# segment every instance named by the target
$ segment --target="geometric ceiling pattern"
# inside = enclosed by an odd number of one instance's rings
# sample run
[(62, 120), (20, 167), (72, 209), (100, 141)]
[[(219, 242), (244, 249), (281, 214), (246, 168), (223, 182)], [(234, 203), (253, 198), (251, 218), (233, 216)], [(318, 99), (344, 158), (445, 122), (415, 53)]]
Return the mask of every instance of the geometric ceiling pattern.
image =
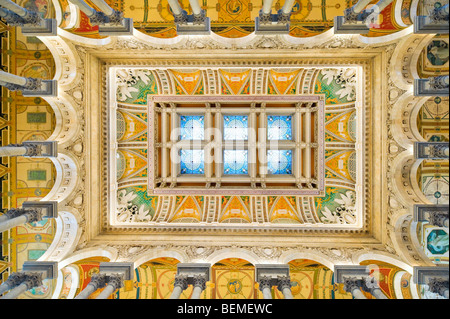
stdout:
[[(265, 196), (261, 198), (240, 195), (220, 196), (214, 221), (218, 223), (252, 223), (260, 219), (271, 224), (298, 225), (312, 223), (334, 225), (354, 225), (360, 217), (355, 208), (357, 171), (356, 167), (357, 107), (358, 92), (352, 79), (354, 68), (329, 67), (320, 68), (299, 65), (286, 67), (217, 67), (212, 70), (200, 67), (138, 67), (117, 69), (117, 93), (115, 97), (118, 147), (116, 156), (117, 208), (116, 223), (121, 224), (146, 224), (158, 219), (169, 224), (197, 224), (205, 221), (211, 198), (205, 195), (169, 196), (172, 209), (169, 214), (161, 216), (161, 208), (169, 198), (147, 194), (148, 158), (148, 95), (206, 96), (213, 94), (224, 96), (266, 95), (271, 96), (292, 96), (306, 94), (322, 94), (325, 98), (325, 148), (324, 163), (325, 193), (320, 196)], [(342, 263), (378, 266), (380, 288), (388, 298), (406, 299), (427, 297), (427, 292), (412, 283), (410, 264), (419, 263), (404, 255), (388, 255), (387, 248), (397, 245), (377, 246), (375, 253), (357, 257), (351, 253), (370, 246), (368, 242), (344, 248), (331, 245), (326, 249), (312, 248), (304, 242), (299, 244), (307, 253), (284, 259), (288, 247), (276, 248), (266, 239), (263, 247), (254, 247), (250, 255), (242, 256), (235, 252), (242, 248), (238, 245), (227, 255), (212, 262), (212, 277), (201, 297), (208, 299), (235, 299), (263, 298), (254, 279), (254, 264), (257, 256), (264, 260), (282, 260), (289, 265), (293, 283), (292, 292), (295, 299), (348, 299), (353, 297), (333, 281), (332, 265)], [(66, 260), (60, 271), (62, 280), (45, 281), (43, 286), (26, 292), (21, 298), (43, 299), (54, 298), (53, 292), (59, 287), (57, 298), (71, 298), (85, 287), (102, 261), (115, 261), (131, 256), (143, 256), (136, 264), (134, 279), (113, 294), (110, 299), (167, 299), (172, 290), (177, 263), (203, 259), (209, 250), (205, 242), (184, 249), (185, 256), (172, 253), (172, 245), (155, 244), (157, 249), (170, 251), (169, 255), (146, 255), (142, 241), (113, 253), (114, 240), (102, 251), (89, 248), (83, 233), (71, 258)], [(45, 99), (25, 97), (2, 87), (0, 127), (2, 145), (30, 140), (45, 140), (54, 135), (59, 116)], [(0, 164), (0, 182), (2, 213), (13, 207), (20, 207), (24, 201), (42, 199), (52, 192), (58, 173), (53, 162), (47, 159), (3, 158)], [(47, 259), (67, 215), (63, 219), (27, 224), (0, 234), (0, 281), (4, 281), (10, 273), (21, 269), (24, 261)], [(37, 38), (25, 37), (19, 32), (0, 23), (2, 68), (14, 74), (49, 79), (54, 78), (58, 68), (50, 50)], [(211, 20), (212, 32), (227, 39), (239, 39), (252, 34), (262, 1), (238, 0), (203, 0), (202, 5)], [(306, 0), (295, 0), (289, 36), (300, 40), (322, 34), (333, 27), (333, 18), (357, 1), (326, 0), (319, 3)], [(144, 34), (160, 39), (177, 39), (167, 1), (105, 0), (113, 7), (134, 19), (134, 27)], [(76, 20), (67, 0), (43, 1), (25, 0), (20, 5), (36, 8), (44, 17), (54, 17), (56, 10), (60, 16), (60, 29), (91, 40), (105, 39), (82, 12)], [(431, 97), (417, 113), (417, 130), (425, 141), (448, 141), (448, 98)], [(422, 192), (432, 203), (448, 203), (448, 162), (424, 161), (414, 177)], [(437, 35), (428, 38), (417, 59), (415, 74), (423, 78), (440, 74), (448, 74), (448, 55), (442, 54), (442, 49), (448, 48), (448, 37)], [(448, 230), (418, 222), (416, 237), (424, 257), (434, 264), (448, 264)], [(412, 0), (394, 1), (382, 11), (380, 28), (372, 29), (364, 38), (380, 38), (404, 30), (412, 24)], [(80, 142), (75, 136), (66, 149), (76, 156), (83, 153)], [(84, 200), (78, 194), (69, 200), (72, 207), (80, 207)], [(383, 202), (395, 203), (398, 212), (404, 212), (406, 205), (386, 197)], [(71, 94), (76, 101), (84, 99), (82, 93), (72, 89)], [(179, 298), (188, 299), (193, 291), (190, 286)], [(276, 288), (270, 292), (274, 299), (283, 297)], [(181, 5), (189, 12), (189, 0), (181, 0)], [(273, 7), (278, 10), (285, 2), (276, 0)], [(87, 223), (84, 215), (73, 226)], [(257, 207), (264, 207), (260, 215), (255, 213)], [(95, 299), (100, 290), (90, 296)], [(127, 81), (131, 76), (136, 82)], [(82, 121), (88, 114), (81, 114)], [(391, 156), (386, 149), (384, 156)], [(399, 149), (403, 147), (393, 142)]]
[[(317, 69), (291, 68), (287, 69), (239, 69), (179, 70), (121, 69), (117, 70), (117, 129), (118, 147), (117, 152), (118, 222), (147, 222), (155, 219), (156, 207), (161, 199), (157, 196), (148, 196), (146, 187), (147, 169), (148, 116), (146, 106), (151, 95), (158, 95), (161, 91), (172, 92), (178, 95), (202, 95), (206, 93), (224, 95), (249, 95), (256, 90), (254, 82), (258, 81), (265, 84), (257, 90), (267, 95), (293, 95), (313, 93), (325, 95), (325, 196), (315, 197), (313, 201), (297, 196), (264, 196), (265, 220), (275, 223), (302, 223), (314, 221), (329, 224), (354, 224), (358, 221), (355, 212), (356, 196), (355, 187), (357, 178), (355, 145), (357, 123), (355, 106), (356, 96), (356, 70), (351, 68), (333, 69)], [(249, 222), (256, 219), (250, 206), (253, 201), (252, 196), (222, 196), (221, 201), (221, 209), (215, 222), (228, 222), (231, 217), (236, 221)], [(187, 221), (200, 222), (205, 218), (204, 196), (185, 197), (177, 196), (174, 208), (164, 221), (173, 222)], [(208, 86), (212, 79), (219, 79), (218, 83)], [(160, 87), (159, 83), (171, 83), (169, 87)]]

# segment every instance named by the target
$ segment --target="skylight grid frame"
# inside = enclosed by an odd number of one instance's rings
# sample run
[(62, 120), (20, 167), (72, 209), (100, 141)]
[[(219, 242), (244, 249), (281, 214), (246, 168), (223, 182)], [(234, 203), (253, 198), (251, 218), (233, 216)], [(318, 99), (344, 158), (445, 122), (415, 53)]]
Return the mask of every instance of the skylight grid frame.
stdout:
[[(149, 96), (149, 138), (148, 142), (149, 165), (148, 194), (223, 194), (322, 195), (324, 190), (324, 116), (325, 104), (323, 95), (278, 96)], [(212, 162), (205, 160), (205, 175), (179, 175), (179, 164), (169, 160), (175, 146), (182, 147), (205, 148), (205, 159), (209, 152), (208, 146), (212, 150)], [(179, 127), (179, 115), (205, 115), (205, 135), (202, 141), (181, 140), (169, 133), (172, 128)], [(292, 175), (268, 174), (263, 162), (268, 151), (275, 143), (279, 149), (292, 150)], [(225, 141), (222, 136), (216, 137), (214, 132), (223, 132), (223, 118), (227, 115), (241, 115), (248, 116), (248, 125), (249, 129), (248, 140)], [(292, 140), (268, 141), (267, 136), (267, 115), (292, 116)], [(223, 173), (223, 152), (230, 149), (248, 150), (248, 174), (228, 175)], [(309, 177), (304, 175), (302, 164), (305, 154), (312, 160), (305, 165), (309, 170)], [(309, 121), (306, 130), (302, 131), (305, 126), (305, 121)], [(165, 131), (168, 124), (170, 127), (169, 132)], [(170, 161), (170, 170), (166, 165)], [(162, 125), (164, 129), (158, 127)], [(160, 131), (160, 136), (156, 133)]]

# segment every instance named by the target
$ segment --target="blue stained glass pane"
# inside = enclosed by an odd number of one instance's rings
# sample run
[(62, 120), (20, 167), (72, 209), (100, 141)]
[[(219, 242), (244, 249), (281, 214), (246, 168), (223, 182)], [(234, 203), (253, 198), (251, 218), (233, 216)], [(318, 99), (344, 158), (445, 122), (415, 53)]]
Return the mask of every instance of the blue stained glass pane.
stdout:
[(204, 150), (180, 150), (181, 162), (181, 174), (204, 174)]
[(224, 150), (224, 174), (229, 175), (244, 174), (248, 174), (248, 151), (244, 150)]
[(267, 154), (268, 170), (268, 174), (292, 174), (292, 150), (269, 150)]
[(292, 116), (268, 116), (268, 140), (292, 140)]
[(180, 136), (181, 140), (204, 140), (204, 116), (180, 116), (180, 123), (181, 129)]
[(224, 140), (248, 140), (248, 116), (224, 116)]

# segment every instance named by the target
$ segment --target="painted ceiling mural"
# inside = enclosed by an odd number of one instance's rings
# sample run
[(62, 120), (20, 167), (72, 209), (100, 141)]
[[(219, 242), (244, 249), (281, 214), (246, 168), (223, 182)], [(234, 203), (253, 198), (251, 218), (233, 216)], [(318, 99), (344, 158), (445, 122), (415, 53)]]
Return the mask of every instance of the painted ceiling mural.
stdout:
[[(206, 283), (206, 288), (201, 295), (200, 299), (262, 299), (262, 294), (255, 280), (255, 266), (244, 259), (236, 258), (228, 258), (216, 262), (211, 268), (211, 280)], [(178, 260), (170, 257), (160, 257), (143, 263), (135, 269), (134, 280), (124, 281), (124, 286), (111, 295), (108, 299), (168, 299), (172, 293), (177, 268)], [(292, 284), (292, 293), (295, 299), (352, 299), (351, 294), (343, 291), (343, 285), (334, 283), (333, 272), (325, 266), (312, 260), (304, 259), (295, 259), (288, 262)], [(410, 281), (412, 276), (394, 265), (368, 260), (361, 264), (369, 266), (371, 274), (376, 273), (381, 288), (388, 298), (407, 298), (411, 296)], [(71, 293), (84, 289), (89, 282), (91, 276), (99, 271), (99, 263), (108, 260), (102, 257), (81, 260), (62, 269), (64, 276), (63, 286), (59, 298), (65, 298)], [(190, 284), (187, 289), (182, 292), (180, 299), (189, 299), (194, 289)], [(271, 291), (272, 299), (283, 299), (282, 293), (274, 286)], [(395, 291), (393, 282), (396, 276), (401, 276), (400, 291)], [(103, 289), (99, 289), (88, 298), (94, 300)], [(74, 287), (73, 280), (79, 276), (80, 284)], [(374, 298), (368, 293), (364, 293), (368, 299)]]
[[(210, 19), (212, 31), (221, 36), (229, 38), (237, 38), (246, 36), (254, 31), (254, 22), (262, 6), (263, 1), (239, 0), (202, 0), (201, 5)], [(154, 37), (163, 38), (172, 38), (177, 36), (169, 4), (166, 0), (151, 1), (147, 0), (105, 0), (112, 8), (122, 11), (127, 18), (133, 18), (134, 26), (137, 30)], [(334, 16), (342, 15), (344, 10), (354, 4), (358, 0), (323, 0), (319, 1), (303, 0), (296, 0), (292, 10), (291, 26), (289, 35), (296, 37), (308, 37), (317, 35), (332, 28)], [(410, 14), (410, 7), (413, 0), (395, 0), (382, 11), (377, 25), (373, 27), (367, 36), (372, 37), (381, 36), (401, 30), (407, 25), (411, 25)], [(98, 34), (98, 26), (91, 26), (87, 17), (82, 11), (80, 20), (75, 23), (71, 20), (68, 0), (57, 0), (64, 13), (60, 27), (66, 29), (72, 33), (94, 38), (102, 38)], [(397, 21), (394, 12), (396, 1), (402, 1), (401, 7), (401, 21)], [(181, 0), (180, 5), (189, 13), (190, 9), (189, 0)], [(276, 0), (274, 4), (274, 10), (280, 10), (285, 0)], [(95, 8), (91, 1), (85, 1)], [(42, 0), (43, 5), (49, 0)]]
[[(420, 134), (426, 141), (439, 142), (449, 142), (449, 101), (448, 97), (435, 97), (427, 100), (421, 108), (417, 117), (417, 126)], [(425, 196), (431, 203), (438, 204), (449, 204), (449, 165), (448, 161), (425, 160), (420, 164), (417, 174), (418, 184)], [(425, 254), (436, 264), (449, 264), (449, 236), (447, 228), (434, 226), (426, 222), (422, 222), (417, 224), (417, 236)], [(448, 37), (447, 42), (443, 41), (441, 37), (437, 36), (430, 43), (421, 54), (423, 59), (425, 56), (424, 52), (428, 52), (427, 60), (429, 63), (422, 64), (422, 66), (430, 65), (430, 69), (424, 68), (422, 74), (426, 74), (431, 75), (441, 71), (442, 66), (448, 71)], [(439, 48), (445, 47), (447, 51), (446, 55), (441, 55), (439, 62), (431, 52), (436, 52), (435, 47)], [(433, 69), (433, 63), (441, 66)], [(419, 62), (424, 60), (419, 58)]]
[[(325, 178), (326, 188), (324, 196), (311, 199), (307, 197), (291, 196), (266, 196), (267, 219), (274, 223), (302, 223), (307, 222), (303, 211), (311, 212), (315, 222), (321, 222), (325, 224), (353, 224), (357, 222), (355, 205), (356, 199), (355, 185), (356, 181), (356, 154), (355, 150), (356, 130), (355, 94), (356, 90), (355, 70), (351, 68), (337, 69), (272, 69), (264, 73), (267, 78), (266, 87), (261, 90), (267, 95), (278, 94), (324, 94), (326, 99), (325, 129), (325, 164), (326, 169)], [(179, 95), (201, 95), (207, 92), (225, 95), (248, 95), (254, 92), (252, 69), (217, 69), (212, 76), (205, 70), (118, 69), (116, 73), (117, 81), (117, 130), (118, 148), (116, 156), (117, 168), (118, 205), (117, 222), (146, 222), (154, 220), (159, 197), (147, 195), (147, 95), (169, 92)], [(203, 215), (203, 196), (178, 196), (169, 222), (201, 222)], [(252, 222), (254, 218), (250, 206), (251, 196), (222, 196), (222, 210), (218, 218), (218, 222), (228, 222), (228, 218), (239, 219), (243, 222)], [(209, 75), (220, 79), (220, 83), (215, 87), (216, 92), (207, 86)], [(165, 88), (163, 83), (173, 83)]]
[[(118, 124), (123, 125), (116, 138), (119, 142), (117, 179), (119, 183), (133, 180), (132, 186), (121, 186), (118, 201), (123, 214), (119, 214), (123, 221), (148, 221), (153, 217), (158, 203), (158, 197), (146, 195), (146, 185), (135, 181), (146, 178), (147, 148), (142, 146), (146, 140), (147, 115), (146, 110), (147, 94), (157, 94), (163, 89), (154, 73), (144, 70), (135, 84), (118, 92)], [(1, 145), (31, 140), (46, 140), (54, 130), (55, 116), (50, 106), (40, 98), (23, 97), (19, 92), (8, 91), (1, 87), (0, 135)], [(51, 161), (43, 159), (1, 158), (0, 167), (1, 212), (13, 207), (20, 207), (24, 201), (41, 199), (51, 190), (56, 174)], [(316, 209), (321, 222), (351, 222), (355, 174), (353, 152), (350, 148), (344, 151), (328, 148), (326, 152), (326, 178), (329, 183), (326, 196), (316, 199), (311, 207)], [(14, 74), (52, 79), (55, 71), (53, 58), (49, 50), (36, 38), (23, 36), (13, 28), (9, 28), (0, 21), (1, 59), (2, 68)], [(0, 282), (6, 277), (7, 268), (19, 272), (24, 260), (38, 260), (52, 243), (56, 228), (53, 219), (18, 227), (0, 234)], [(313, 93), (325, 94), (327, 98), (327, 143), (353, 143), (355, 134), (354, 117), (354, 94), (351, 88), (351, 81), (337, 84), (333, 79), (333, 70), (318, 73), (313, 84)], [(167, 298), (171, 290), (178, 260), (168, 258), (160, 258), (148, 262), (137, 268), (134, 282), (129, 283), (110, 298)], [(254, 266), (244, 260), (226, 259), (213, 266), (214, 281), (209, 284), (202, 297), (219, 298), (246, 298), (257, 295), (261, 298), (259, 290), (253, 284)], [(213, 31), (224, 37), (241, 37), (253, 32), (253, 22), (262, 2), (224, 0), (208, 1), (203, 4), (212, 20)], [(332, 282), (331, 270), (310, 260), (292, 260), (290, 264), (292, 277), (297, 284), (293, 289), (294, 298), (351, 298)], [(165, 0), (150, 4), (146, 1), (130, 0), (105, 0), (115, 8), (123, 8), (125, 16), (134, 18), (136, 28), (152, 36), (164, 38), (175, 37), (174, 30)], [(351, 5), (350, 1), (328, 0), (314, 6), (311, 1), (299, 0), (293, 8), (293, 23), (290, 35), (300, 37), (316, 35), (332, 27), (332, 17)], [(419, 115), (418, 122), (425, 140), (448, 140), (448, 100), (430, 99)], [(424, 250), (434, 263), (448, 263), (448, 231), (422, 223), (418, 228), (418, 235)], [(448, 45), (448, 40), (437, 35), (419, 58), (418, 73), (423, 77), (448, 72), (448, 57), (441, 53)], [(267, 201), (271, 222), (302, 223), (296, 204), (303, 198), (292, 196), (268, 196)], [(302, 94), (299, 77), (300, 70), (270, 70), (265, 94)], [(195, 222), (200, 219), (203, 207), (203, 196), (178, 196), (171, 222)], [(181, 69), (168, 73), (175, 86), (176, 94), (198, 95), (206, 93), (204, 78), (198, 70), (191, 72), (195, 82), (187, 81)], [(410, 285), (411, 275), (390, 265), (379, 265), (385, 282), (381, 287), (388, 296), (394, 296), (390, 282), (397, 275), (401, 275), (401, 289), (404, 297), (411, 296)], [(222, 222), (229, 218), (232, 207), (238, 207), (239, 215), (243, 220), (252, 219), (248, 196), (222, 196)], [(60, 27), (85, 37), (99, 38), (98, 27), (92, 27), (84, 13), (76, 26), (70, 26), (70, 12), (66, 10)], [(97, 271), (99, 263), (108, 259), (99, 257), (81, 261), (72, 266), (80, 272), (79, 291), (87, 285), (90, 276)], [(431, 185), (441, 164), (424, 162), (418, 175), (424, 186), (424, 193), (436, 197), (437, 189), (424, 185)], [(220, 88), (220, 94), (249, 94), (250, 83), (243, 69), (243, 82), (238, 85), (227, 81), (227, 69), (219, 74), (223, 84)], [(396, 1), (382, 12), (382, 28), (371, 30), (370, 36), (384, 35), (401, 29), (391, 13)], [(23, 6), (37, 8), (45, 18), (54, 17), (53, 5), (46, 0), (16, 1)], [(45, 281), (43, 286), (26, 292), (21, 298), (48, 298), (54, 282)], [(60, 298), (67, 296), (73, 285), (73, 272), (63, 267), (64, 283)], [(407, 25), (411, 24), (409, 13), (411, 1), (405, 0), (402, 4), (402, 22)], [(448, 202), (448, 162), (447, 169), (439, 178), (446, 181)], [(346, 213), (340, 219), (334, 212), (343, 205)], [(57, 0), (62, 8), (68, 8), (68, 0)], [(188, 298), (193, 288), (188, 288), (180, 298)], [(279, 291), (272, 291), (275, 299), (280, 297)], [(447, 112), (439, 106), (446, 102)], [(278, 80), (286, 75), (288, 82)], [(277, 1), (278, 9), (284, 1)], [(183, 4), (186, 8), (188, 0), (183, 0)], [(90, 297), (96, 298), (99, 291)]]
[[(23, 97), (20, 91), (10, 91), (0, 86), (1, 94), (0, 127), (0, 140), (2, 146), (12, 143), (19, 143), (29, 140), (47, 140), (53, 132), (55, 127), (55, 115), (51, 107), (44, 99), (37, 97)], [(53, 186), (56, 176), (55, 168), (50, 159), (44, 159), (17, 157), (1, 157), (0, 166), (0, 174), (1, 210), (5, 213), (9, 208), (20, 207), (24, 201), (39, 200), (46, 196)], [(1, 59), (2, 69), (21, 76), (52, 79), (55, 72), (54, 61), (50, 52), (44, 44), (34, 37), (25, 37), (13, 28), (9, 29), (0, 21)], [(6, 274), (5, 270), (9, 268), (13, 271), (20, 271), (24, 261), (31, 260), (38, 260), (47, 250), (53, 241), (56, 230), (56, 223), (52, 218), (40, 222), (18, 226), (0, 234), (0, 278), (3, 279)], [(43, 286), (29, 291), (24, 294), (26, 298), (49, 298), (53, 281), (45, 280)], [(47, 7), (47, 1), (20, 1), (24, 7), (37, 9), (43, 16), (47, 17), (53, 14), (52, 6)]]
[[(235, 258), (228, 258), (215, 263), (211, 268), (211, 280), (206, 283), (206, 289), (202, 292), (201, 299), (262, 299), (262, 294), (255, 282), (255, 266), (243, 259)], [(171, 294), (179, 261), (169, 257), (161, 257), (145, 262), (135, 269), (134, 280), (125, 281), (125, 285), (108, 298), (113, 299), (168, 299)], [(344, 291), (342, 286), (333, 282), (333, 272), (322, 264), (306, 259), (294, 259), (288, 263), (290, 270), (291, 280), (293, 284), (292, 293), (295, 299), (352, 299), (351, 294)], [(76, 269), (81, 283), (77, 290), (81, 291), (90, 280), (91, 276), (99, 271), (99, 263), (107, 259), (92, 258), (83, 260), (63, 269), (65, 276), (64, 286), (60, 297), (64, 298), (74, 289), (72, 282), (74, 275), (74, 271), (67, 268)], [(372, 272), (377, 270), (380, 287), (389, 298), (395, 298), (393, 279), (399, 272), (403, 273), (398, 267), (373, 261), (368, 261), (364, 264), (370, 265)], [(412, 295), (409, 286), (410, 275), (406, 273), (402, 279), (402, 296)], [(189, 299), (193, 290), (191, 285), (181, 294), (180, 299)], [(271, 291), (273, 299), (283, 299), (282, 293), (274, 286)], [(103, 289), (99, 289), (88, 298), (93, 300)], [(371, 294), (367, 294), (368, 299), (372, 298)]]

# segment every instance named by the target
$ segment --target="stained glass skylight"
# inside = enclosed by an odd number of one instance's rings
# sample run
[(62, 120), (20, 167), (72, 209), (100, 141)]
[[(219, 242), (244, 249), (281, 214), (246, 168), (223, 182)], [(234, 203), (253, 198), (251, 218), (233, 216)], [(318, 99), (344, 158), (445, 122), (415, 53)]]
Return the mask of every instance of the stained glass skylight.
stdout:
[(267, 155), (268, 174), (292, 174), (292, 150), (268, 150)]
[(224, 118), (224, 140), (248, 140), (248, 116), (244, 116), (240, 115), (236, 116), (232, 116), (226, 115)]
[(204, 116), (186, 116), (182, 115), (180, 118), (180, 124), (181, 128), (180, 137), (181, 140), (204, 140)]
[(224, 174), (229, 175), (244, 174), (248, 174), (248, 150), (224, 150)]
[(181, 174), (204, 174), (204, 150), (186, 150), (182, 149), (180, 152), (181, 161), (180, 166), (181, 170)]
[(276, 116), (270, 115), (267, 117), (268, 131), (268, 140), (292, 140), (292, 116)]

